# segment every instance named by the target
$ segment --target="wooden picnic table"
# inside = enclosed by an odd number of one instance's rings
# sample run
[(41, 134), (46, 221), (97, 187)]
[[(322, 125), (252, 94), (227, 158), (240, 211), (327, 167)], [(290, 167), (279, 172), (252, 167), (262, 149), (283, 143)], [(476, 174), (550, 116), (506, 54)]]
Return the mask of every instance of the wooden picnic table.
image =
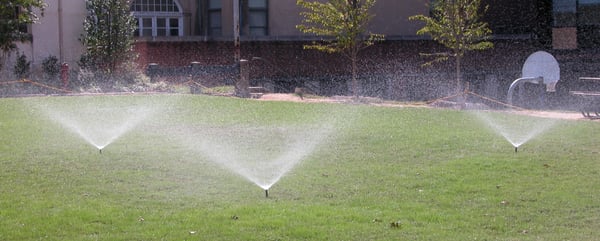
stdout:
[[(580, 110), (583, 116), (587, 118), (591, 118), (595, 119), (600, 118), (600, 90), (578, 90), (574, 91), (570, 91), (569, 93), (579, 99), (581, 103)], [(600, 77), (580, 77), (579, 80), (582, 81), (596, 83), (600, 84)]]

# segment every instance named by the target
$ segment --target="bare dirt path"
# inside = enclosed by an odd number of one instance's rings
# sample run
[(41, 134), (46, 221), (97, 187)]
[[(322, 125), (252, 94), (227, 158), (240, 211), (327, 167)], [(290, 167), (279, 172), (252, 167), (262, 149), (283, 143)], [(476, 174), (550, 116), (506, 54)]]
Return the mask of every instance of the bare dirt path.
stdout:
[[(294, 94), (271, 93), (263, 95), (263, 96), (257, 100), (266, 101), (284, 101), (299, 102), (314, 103), (318, 102), (335, 103), (348, 103), (352, 101), (352, 97), (346, 96), (321, 97), (315, 98), (301, 98)], [(581, 113), (577, 112), (555, 111), (522, 110), (508, 111), (511, 113), (546, 118), (551, 118), (569, 120), (590, 120), (583, 117)], [(419, 105), (417, 104), (413, 105), (382, 101), (373, 97), (371, 101), (365, 101), (365, 103), (378, 106), (401, 107), (411, 107), (434, 108), (427, 105)]]

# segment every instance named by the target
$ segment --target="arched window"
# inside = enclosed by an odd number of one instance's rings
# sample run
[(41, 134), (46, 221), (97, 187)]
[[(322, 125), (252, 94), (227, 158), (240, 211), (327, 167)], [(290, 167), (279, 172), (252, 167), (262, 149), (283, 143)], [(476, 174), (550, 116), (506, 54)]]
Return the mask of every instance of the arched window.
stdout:
[(130, 9), (138, 24), (138, 28), (135, 33), (136, 36), (183, 36), (183, 13), (179, 3), (175, 0), (134, 0)]

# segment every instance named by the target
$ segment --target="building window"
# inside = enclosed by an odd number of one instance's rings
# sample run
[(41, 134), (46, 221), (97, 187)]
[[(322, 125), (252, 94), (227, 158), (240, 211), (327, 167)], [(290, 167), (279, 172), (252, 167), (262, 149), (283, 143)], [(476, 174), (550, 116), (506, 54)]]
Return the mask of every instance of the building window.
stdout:
[[(235, 0), (239, 1), (240, 31), (240, 35), (251, 36), (264, 36), (268, 35), (268, 0)], [(198, 5), (196, 17), (196, 25), (194, 29), (196, 34), (212, 36), (222, 36), (223, 23), (222, 0), (197, 0)], [(231, 15), (227, 15), (227, 17), (231, 17)]]
[(222, 13), (221, 15), (222, 9), (221, 0), (209, 0), (208, 3), (208, 31), (209, 35), (214, 36), (221, 36), (222, 34)]
[(575, 27), (577, 23), (576, 16), (577, 8), (577, 4), (575, 0), (553, 0), (554, 25), (554, 27)]
[(241, 14), (240, 23), (242, 27), (241, 35), (258, 36), (264, 36), (268, 35), (268, 0), (241, 0)]
[(600, 0), (579, 0), (577, 8), (577, 31), (578, 43), (579, 47), (584, 48), (597, 48), (600, 44)]
[(578, 13), (578, 20), (577, 20), (579, 25), (600, 25), (600, 0), (579, 0), (579, 3), (577, 11)]
[(135, 36), (183, 36), (183, 15), (179, 3), (175, 0), (135, 0), (132, 4), (130, 9), (133, 15), (137, 19), (138, 28), (135, 32)]

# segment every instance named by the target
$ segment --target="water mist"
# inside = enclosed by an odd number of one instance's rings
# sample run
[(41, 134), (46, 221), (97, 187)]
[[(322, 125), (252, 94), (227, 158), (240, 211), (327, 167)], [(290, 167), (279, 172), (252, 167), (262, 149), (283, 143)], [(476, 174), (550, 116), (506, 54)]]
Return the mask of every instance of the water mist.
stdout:
[(541, 134), (553, 126), (556, 122), (556, 120), (547, 118), (536, 118), (532, 117), (528, 118), (523, 116), (516, 115), (503, 112), (499, 112), (473, 111), (475, 116), (489, 127), (496, 133), (504, 137), (507, 141), (513, 145), (515, 153), (517, 153), (520, 146)]
[(269, 189), (306, 157), (312, 153), (334, 130), (333, 126), (326, 123), (309, 125), (285, 124), (258, 126), (235, 125), (223, 126), (203, 126), (194, 130), (187, 129), (185, 134), (178, 134), (179, 138), (184, 136), (183, 143), (209, 160), (237, 174), (258, 186), (265, 192), (265, 197), (269, 197)]
[(58, 123), (65, 129), (76, 134), (90, 144), (99, 150), (100, 155), (104, 148), (126, 133), (134, 128), (160, 110), (160, 106), (155, 103), (148, 103), (149, 98), (136, 97), (128, 96), (127, 99), (120, 99), (127, 97), (119, 96), (85, 97), (79, 96), (77, 97), (53, 97), (56, 99), (45, 99), (43, 103), (35, 103), (34, 107), (38, 109), (54, 122)]

